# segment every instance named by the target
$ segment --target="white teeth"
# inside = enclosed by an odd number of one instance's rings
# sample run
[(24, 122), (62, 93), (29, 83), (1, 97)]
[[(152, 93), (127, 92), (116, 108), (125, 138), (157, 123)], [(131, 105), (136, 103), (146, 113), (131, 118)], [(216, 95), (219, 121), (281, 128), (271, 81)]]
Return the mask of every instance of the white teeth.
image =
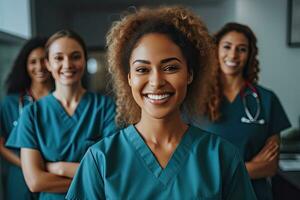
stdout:
[(71, 76), (76, 73), (74, 72), (63, 72), (61, 73), (65, 76)]
[(238, 65), (237, 62), (227, 61), (225, 61), (225, 64), (230, 67), (234, 67)]
[(147, 97), (154, 100), (161, 100), (166, 98), (170, 96), (170, 94), (158, 94), (160, 95), (156, 94), (147, 94)]

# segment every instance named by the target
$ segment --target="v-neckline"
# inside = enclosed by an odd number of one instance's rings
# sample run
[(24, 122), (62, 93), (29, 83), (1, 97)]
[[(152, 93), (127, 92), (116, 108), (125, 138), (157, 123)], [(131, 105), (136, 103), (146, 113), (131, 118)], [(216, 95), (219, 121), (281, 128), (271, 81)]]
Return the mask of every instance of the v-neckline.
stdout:
[(63, 106), (57, 98), (51, 93), (52, 100), (54, 103), (55, 104), (54, 107), (60, 114), (63, 119), (70, 120), (70, 119), (73, 120), (78, 121), (80, 116), (81, 116), (82, 110), (83, 112), (84, 104), (85, 100), (87, 97), (88, 92), (86, 91), (82, 96), (79, 102), (72, 115), (69, 115)]
[(162, 184), (167, 185), (177, 174), (184, 163), (187, 157), (193, 141), (191, 137), (190, 132), (191, 127), (188, 128), (176, 148), (169, 160), (165, 168), (162, 168), (155, 156), (136, 129), (133, 124), (124, 131), (127, 137), (137, 152), (141, 159), (148, 168), (152, 173)]

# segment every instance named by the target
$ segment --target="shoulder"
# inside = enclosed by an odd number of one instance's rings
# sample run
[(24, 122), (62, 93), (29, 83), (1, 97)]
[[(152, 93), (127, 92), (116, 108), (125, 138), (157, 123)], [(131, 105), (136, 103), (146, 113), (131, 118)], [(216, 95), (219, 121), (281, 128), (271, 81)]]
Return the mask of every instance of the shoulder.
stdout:
[(201, 152), (206, 152), (206, 155), (215, 156), (215, 158), (226, 158), (228, 159), (233, 158), (238, 154), (238, 150), (237, 147), (230, 142), (226, 140), (220, 136), (216, 134), (205, 131), (197, 127), (191, 126), (190, 128), (192, 132), (192, 139), (195, 143), (194, 147), (196, 151)]
[(10, 94), (4, 97), (2, 101), (1, 100), (1, 105), (6, 106), (4, 105), (9, 105), (14, 104), (14, 105), (18, 103), (20, 94), (18, 93), (13, 93), (15, 94)]
[(108, 96), (97, 93), (91, 92), (87, 92), (86, 97), (87, 99), (91, 100), (101, 106), (115, 105), (114, 104), (114, 102), (112, 98)]
[(255, 87), (257, 90), (259, 94), (262, 98), (268, 98), (270, 99), (277, 98), (276, 94), (270, 89), (267, 88), (260, 85), (255, 85)]
[(124, 142), (124, 138), (125, 140), (123, 133), (125, 129), (123, 129), (116, 132), (115, 133), (115, 134), (102, 138), (102, 139), (90, 147), (92, 151), (100, 151), (107, 152), (111, 150), (111, 149), (115, 149), (116, 145), (116, 143), (120, 143)]

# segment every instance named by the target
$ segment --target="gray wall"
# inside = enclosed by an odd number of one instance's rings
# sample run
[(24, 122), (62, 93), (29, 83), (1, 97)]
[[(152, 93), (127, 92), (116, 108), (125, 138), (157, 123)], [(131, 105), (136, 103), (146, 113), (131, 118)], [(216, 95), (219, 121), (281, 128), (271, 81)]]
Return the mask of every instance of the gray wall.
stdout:
[(258, 39), (260, 65), (261, 69), (260, 78), (260, 83), (264, 86), (273, 90), (280, 99), (292, 123), (293, 127), (299, 127), (300, 105), (300, 48), (291, 48), (287, 46), (287, 0), (253, 0), (249, 1), (241, 0), (236, 0), (236, 21), (247, 24), (254, 30)]

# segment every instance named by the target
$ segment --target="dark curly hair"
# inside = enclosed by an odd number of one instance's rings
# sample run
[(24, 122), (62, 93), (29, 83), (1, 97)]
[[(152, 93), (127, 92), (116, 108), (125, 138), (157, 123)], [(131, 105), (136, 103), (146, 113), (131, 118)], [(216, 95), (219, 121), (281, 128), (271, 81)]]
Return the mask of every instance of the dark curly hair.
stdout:
[(39, 48), (45, 48), (45, 46), (47, 39), (45, 38), (35, 37), (26, 42), (25, 44), (20, 51), (15, 60), (13, 64), (12, 69), (8, 75), (8, 76), (5, 82), (6, 90), (7, 94), (16, 93), (20, 93), (24, 92), (30, 88), (31, 84), (31, 79), (27, 71), (27, 64), (28, 58), (31, 52), (36, 49)]
[(213, 90), (219, 88), (213, 87), (215, 81), (212, 77), (212, 66), (217, 65), (215, 46), (211, 37), (209, 34), (205, 25), (200, 18), (187, 9), (179, 6), (173, 6), (171, 7), (161, 7), (152, 9), (148, 8), (142, 8), (134, 13), (128, 14), (119, 21), (114, 23), (107, 35), (108, 57), (109, 71), (112, 76), (114, 90), (116, 97), (117, 110), (116, 121), (118, 125), (123, 126), (136, 123), (140, 120), (141, 110), (133, 98), (129, 84), (127, 79), (130, 68), (129, 60), (132, 52), (138, 41), (145, 35), (151, 33), (162, 33), (169, 37), (180, 49), (187, 62), (189, 72), (194, 74), (192, 83), (188, 85), (187, 94), (181, 108), (185, 115), (190, 117), (201, 114), (206, 113), (210, 115), (214, 115), (211, 104), (213, 104), (212, 94), (217, 93)]

